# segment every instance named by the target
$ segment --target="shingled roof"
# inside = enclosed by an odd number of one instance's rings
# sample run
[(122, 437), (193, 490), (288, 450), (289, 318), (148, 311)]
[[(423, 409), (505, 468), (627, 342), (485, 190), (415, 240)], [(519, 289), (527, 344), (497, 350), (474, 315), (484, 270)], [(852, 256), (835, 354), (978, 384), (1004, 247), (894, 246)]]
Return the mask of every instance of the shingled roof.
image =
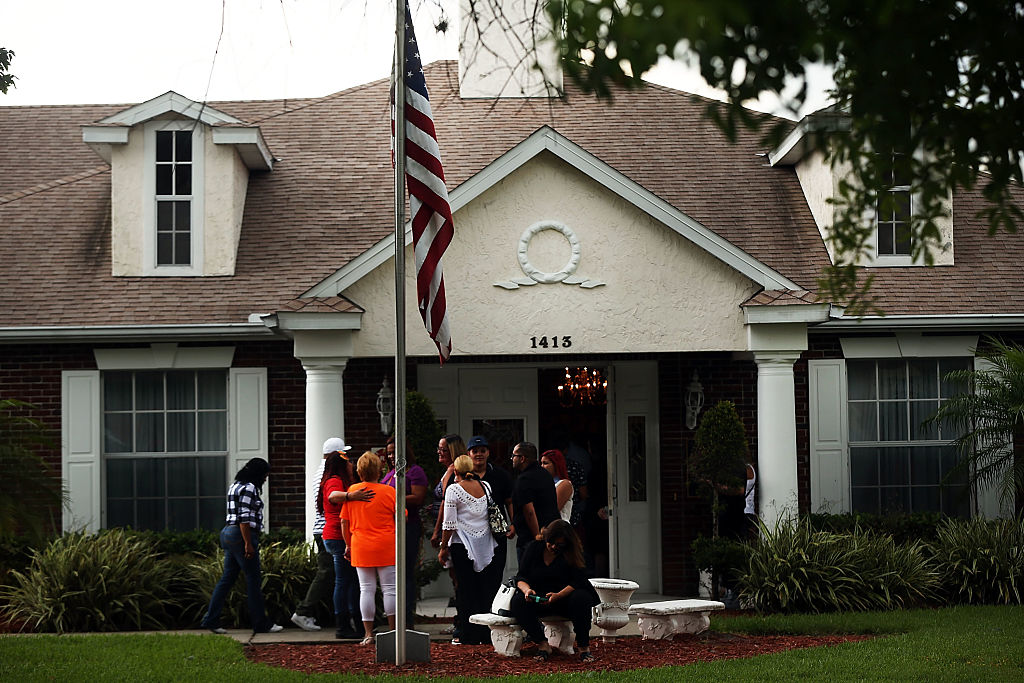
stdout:
[[(0, 309), (5, 315), (0, 327), (225, 324), (246, 322), (251, 313), (311, 307), (354, 310), (349, 302), (292, 301), (391, 232), (393, 218), (387, 81), (382, 80), (317, 99), (210, 103), (216, 108), (260, 129), (276, 159), (273, 172), (254, 172), (250, 177), (235, 276), (166, 278), (112, 277), (110, 262), (110, 171), (82, 141), (81, 129), (131, 105), (0, 107)], [(545, 124), (643, 187), (805, 289), (815, 290), (815, 279), (829, 260), (793, 169), (767, 165), (756, 133), (741, 133), (734, 145), (703, 115), (710, 101), (654, 84), (637, 91), (616, 91), (612, 102), (600, 101), (569, 86), (566, 100), (462, 100), (458, 95), (457, 62), (436, 62), (425, 70), (449, 189), (454, 189)], [(1020, 239), (991, 240), (974, 216), (981, 205), (980, 196), (968, 195), (954, 201), (956, 267), (878, 269), (877, 286), (886, 310), (895, 313), (1004, 312), (1024, 309), (1016, 294), (1024, 248)]]

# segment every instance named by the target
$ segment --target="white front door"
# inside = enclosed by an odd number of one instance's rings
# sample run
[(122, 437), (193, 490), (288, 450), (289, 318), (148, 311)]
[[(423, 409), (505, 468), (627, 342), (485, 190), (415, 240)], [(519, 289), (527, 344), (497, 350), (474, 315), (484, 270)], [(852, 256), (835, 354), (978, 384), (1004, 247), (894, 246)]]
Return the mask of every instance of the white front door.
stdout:
[(610, 564), (613, 577), (636, 581), (640, 586), (640, 592), (661, 593), (661, 552), (660, 510), (657, 364), (653, 362), (622, 362), (614, 364), (609, 381), (609, 470), (610, 532)]

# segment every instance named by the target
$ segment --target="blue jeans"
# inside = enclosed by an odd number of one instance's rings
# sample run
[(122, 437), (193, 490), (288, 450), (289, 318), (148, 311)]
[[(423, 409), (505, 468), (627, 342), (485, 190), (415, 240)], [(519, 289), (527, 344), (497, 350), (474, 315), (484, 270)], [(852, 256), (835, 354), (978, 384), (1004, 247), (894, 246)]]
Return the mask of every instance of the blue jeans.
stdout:
[(254, 632), (263, 632), (269, 629), (270, 623), (265, 614), (265, 607), (261, 589), (261, 572), (259, 554), (259, 533), (252, 531), (252, 540), (255, 551), (254, 557), (250, 559), (245, 558), (245, 543), (238, 525), (227, 525), (220, 532), (220, 542), (225, 553), (223, 573), (213, 591), (208, 609), (201, 622), (202, 626), (208, 628), (216, 628), (220, 626), (220, 618), (226, 599), (240, 572), (244, 572), (250, 620), (252, 624)]
[(335, 586), (333, 595), (334, 609), (335, 615), (344, 618), (358, 617), (360, 613), (359, 608), (359, 585), (356, 571), (344, 556), (346, 546), (343, 540), (323, 539), (324, 546), (334, 559)]

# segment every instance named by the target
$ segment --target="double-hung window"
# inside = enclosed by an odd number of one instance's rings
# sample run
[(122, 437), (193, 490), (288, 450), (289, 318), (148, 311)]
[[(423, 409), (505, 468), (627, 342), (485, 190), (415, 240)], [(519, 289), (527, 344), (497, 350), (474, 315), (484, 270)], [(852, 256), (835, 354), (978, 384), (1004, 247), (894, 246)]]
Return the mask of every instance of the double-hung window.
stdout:
[(971, 368), (971, 358), (912, 358), (908, 359), (847, 360), (851, 511), (882, 514), (930, 511), (959, 516), (969, 516), (970, 504), (964, 476), (947, 482), (947, 476), (958, 462), (959, 454), (949, 442), (958, 436), (949, 424), (924, 423), (947, 400), (965, 388), (945, 380), (947, 372)]
[(225, 370), (170, 370), (122, 371), (105, 371), (102, 377), (103, 455), (108, 527), (127, 526), (137, 529), (169, 530), (218, 529), (223, 525), (225, 480), (228, 461), (228, 380)]
[(905, 154), (893, 153), (884, 180), (886, 185), (880, 192), (877, 200), (876, 211), (877, 239), (877, 253), (878, 257), (910, 256), (912, 251), (910, 224), (912, 210), (911, 177), (910, 160)]
[(192, 262), (192, 228), (193, 158), (192, 129), (179, 130), (155, 130), (156, 142), (155, 176), (156, 212), (156, 266), (190, 266)]

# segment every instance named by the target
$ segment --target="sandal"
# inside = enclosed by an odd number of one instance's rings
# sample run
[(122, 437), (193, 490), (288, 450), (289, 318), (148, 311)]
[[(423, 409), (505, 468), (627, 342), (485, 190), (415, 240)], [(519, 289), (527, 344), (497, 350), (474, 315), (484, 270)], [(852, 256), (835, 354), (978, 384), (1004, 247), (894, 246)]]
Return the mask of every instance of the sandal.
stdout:
[(595, 659), (594, 655), (589, 651), (584, 651), (579, 654), (580, 661), (585, 663), (586, 662), (594, 661)]
[(359, 644), (363, 646), (373, 645), (375, 641), (373, 636), (365, 636)]
[(534, 658), (537, 661), (547, 662), (551, 655), (551, 651), (547, 650), (538, 650), (538, 651)]

